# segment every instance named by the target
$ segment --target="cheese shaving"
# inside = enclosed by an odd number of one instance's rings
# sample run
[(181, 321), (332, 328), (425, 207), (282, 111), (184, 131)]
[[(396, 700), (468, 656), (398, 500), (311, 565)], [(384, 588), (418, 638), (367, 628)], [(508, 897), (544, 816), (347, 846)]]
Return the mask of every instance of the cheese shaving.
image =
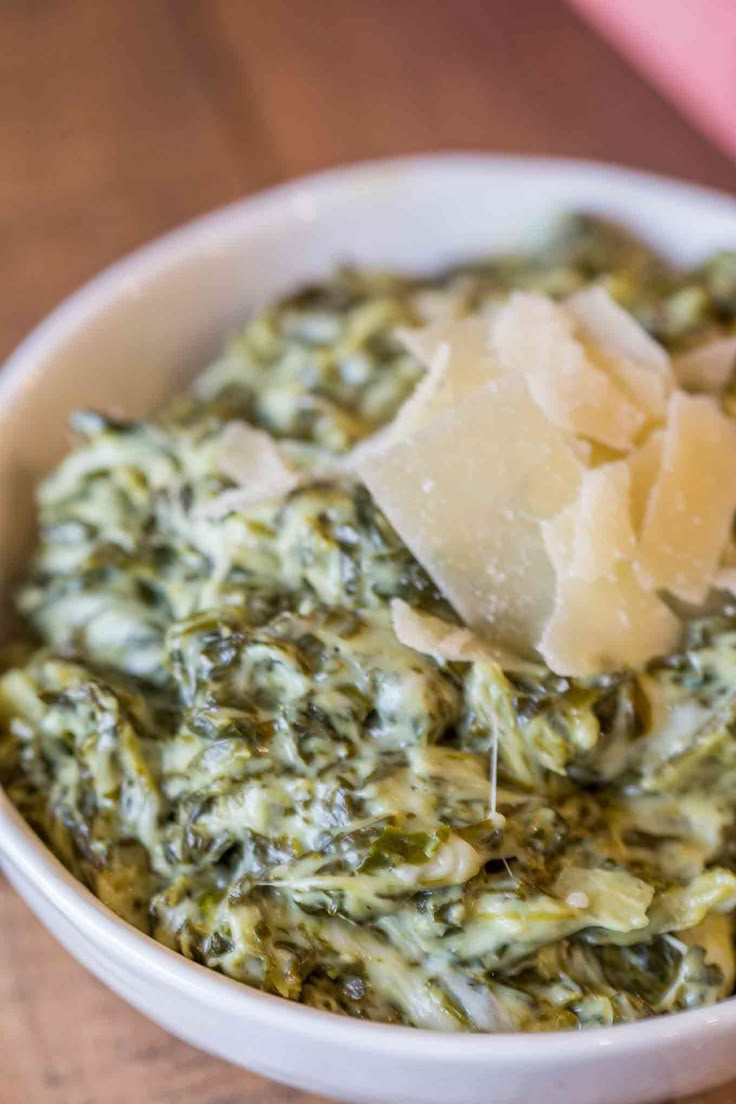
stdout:
[(498, 374), (488, 351), (489, 325), (488, 320), (472, 317), (450, 322), (435, 323), (420, 329), (398, 329), (396, 334), (407, 350), (415, 356), (426, 369), (425, 374), (399, 409), (392, 421), (354, 447), (333, 469), (343, 473), (355, 472), (372, 455), (376, 455), (410, 434)]
[(526, 378), (533, 397), (548, 418), (562, 429), (618, 450), (627, 450), (645, 423), (645, 415), (631, 402), (602, 369), (596, 366), (587, 355), (582, 343), (576, 338), (573, 317), (561, 306), (538, 294), (516, 291), (499, 311), (492, 329), (493, 348), (503, 370)]
[(444, 377), (444, 386), (441, 392), (437, 391), (422, 402), (425, 420), (440, 413), (500, 374), (490, 348), (491, 328), (489, 320), (483, 317), (471, 316), (449, 323), (439, 323), (417, 330), (403, 329), (397, 330), (397, 336), (408, 350), (431, 372), (441, 351), (447, 349)]
[(597, 360), (620, 389), (638, 408), (646, 416), (647, 422), (661, 422), (665, 415), (667, 401), (672, 389), (670, 382), (648, 368), (629, 361), (617, 360), (601, 356)]
[(687, 390), (718, 394), (724, 391), (736, 372), (736, 333), (710, 342), (676, 358), (673, 365), (675, 374), (680, 386)]
[(641, 532), (651, 492), (659, 473), (661, 465), (663, 432), (655, 431), (637, 448), (630, 453), (627, 459), (630, 475), (630, 502), (631, 520), (637, 538)]
[(487, 318), (470, 316), (464, 318), (438, 321), (416, 329), (401, 327), (396, 330), (396, 337), (413, 356), (427, 368), (431, 365), (439, 348), (445, 344), (451, 348), (456, 370), (462, 372), (466, 366), (475, 373), (477, 363), (490, 355), (490, 324)]
[(392, 421), (360, 442), (345, 456), (331, 463), (325, 470), (338, 475), (358, 471), (362, 463), (375, 454), (379, 454), (417, 429), (450, 403), (447, 378), (450, 355), (450, 345), (444, 341), (433, 345), (426, 372), (401, 406)]
[(437, 346), (427, 367), (427, 372), (417, 385), (413, 393), (408, 397), (399, 410), (392, 424), (396, 439), (419, 428), (435, 414), (451, 403), (451, 393), (448, 382), (448, 371), (451, 353), (450, 343), (442, 342)]
[(669, 375), (670, 369), (668, 353), (637, 321), (634, 317), (614, 300), (605, 288), (600, 285), (595, 285), (576, 292), (566, 300), (566, 307), (573, 315), (586, 339), (594, 343), (609, 356), (635, 362), (654, 371)]
[(574, 574), (587, 581), (593, 581), (609, 573), (618, 561), (632, 559), (635, 547), (635, 538), (631, 522), (630, 497), (630, 472), (624, 460), (605, 465), (585, 473), (578, 502), (578, 521), (572, 569)]
[(636, 665), (674, 646), (681, 624), (658, 591), (688, 602), (701, 602), (710, 587), (734, 588), (736, 570), (721, 561), (736, 503), (736, 484), (723, 474), (736, 470), (736, 424), (709, 399), (674, 390), (674, 375), (668, 354), (601, 286), (580, 291), (561, 304), (535, 293), (515, 292), (488, 318), (442, 319), (422, 329), (401, 331), (401, 341), (428, 368), (424, 378), (390, 427), (355, 449), (351, 462), (397, 531), (469, 627), (458, 628), (394, 602), (392, 613), (396, 636), (410, 648), (451, 661), (507, 663), (500, 644), (528, 657), (536, 651), (559, 674), (586, 675), (624, 665)]
[(530, 668), (528, 663), (499, 645), (494, 645), (466, 628), (452, 624), (434, 616), (416, 610), (400, 599), (393, 599), (391, 603), (392, 625), (397, 638), (403, 645), (423, 654), (435, 656), (451, 662), (492, 662), (507, 670), (521, 670)]
[(661, 467), (648, 501), (637, 559), (642, 578), (651, 586), (664, 589), (686, 602), (697, 603), (704, 601), (729, 536), (736, 500), (736, 424), (723, 413), (712, 398), (675, 392), (670, 402), (667, 426), (663, 435)]
[(248, 509), (263, 502), (286, 496), (299, 484), (299, 476), (285, 465), (273, 440), (267, 433), (242, 421), (231, 421), (225, 426), (221, 436), (221, 450), (219, 465), (221, 473), (235, 484), (234, 488), (227, 489), (200, 506), (198, 512), (201, 517), (218, 518), (230, 513)]
[(640, 583), (631, 565), (619, 562), (614, 571), (602, 578), (590, 582), (569, 575), (558, 577), (555, 608), (540, 640), (540, 652), (552, 670), (562, 675), (585, 676), (627, 665), (635, 666), (670, 650), (677, 644), (681, 629), (679, 619), (660, 599)]
[(546, 546), (558, 574), (568, 574), (586, 581), (593, 581), (609, 573), (617, 562), (632, 558), (635, 546), (635, 537), (631, 523), (630, 506), (630, 473), (625, 461), (617, 461), (586, 471), (583, 475), (578, 498), (561, 516), (545, 523), (544, 530)]
[(602, 286), (594, 286), (577, 292), (566, 301), (566, 306), (576, 321), (580, 333), (589, 350), (592, 345), (594, 358), (628, 397), (648, 416), (659, 420), (664, 414), (667, 400), (674, 386), (674, 379), (668, 354), (627, 311), (614, 301)]
[(556, 573), (558, 577), (568, 574), (575, 543), (577, 516), (577, 503), (573, 502), (553, 518), (542, 521), (541, 527), (545, 548)]
[(364, 460), (359, 474), (401, 537), (469, 626), (513, 649), (527, 654), (533, 648), (551, 611), (555, 576), (544, 547), (540, 522), (563, 509), (576, 496), (582, 469), (563, 433), (546, 419), (521, 379), (499, 379), (476, 391), (407, 438)]

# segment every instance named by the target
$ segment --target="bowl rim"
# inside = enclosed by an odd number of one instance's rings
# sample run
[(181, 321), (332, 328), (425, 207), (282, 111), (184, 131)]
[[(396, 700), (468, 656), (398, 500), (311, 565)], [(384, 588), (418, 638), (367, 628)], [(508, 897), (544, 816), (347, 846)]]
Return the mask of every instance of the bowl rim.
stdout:
[[(190, 960), (154, 940), (114, 914), (63, 866), (20, 815), (0, 786), (0, 859), (20, 874), (86, 938), (103, 944), (146, 975), (176, 989), (180, 995), (247, 1019), (254, 1017), (269, 1027), (289, 1030), (315, 1041), (360, 1045), (366, 1050), (438, 1064), (460, 1058), (473, 1064), (497, 1061), (532, 1064), (572, 1060), (611, 1047), (621, 1059), (645, 1048), (678, 1046), (702, 1031), (722, 1035), (736, 1031), (736, 995), (708, 1007), (592, 1030), (539, 1033), (454, 1033), (358, 1020), (307, 1006), (258, 990)], [(311, 192), (325, 203), (349, 200), (351, 190), (387, 174), (424, 174), (463, 168), (513, 175), (574, 176), (604, 186), (614, 180), (627, 189), (666, 192), (687, 201), (716, 206), (736, 218), (736, 199), (723, 192), (665, 176), (598, 161), (527, 155), (488, 154), (480, 152), (446, 152), (366, 161), (306, 175), (238, 200), (193, 219), (142, 246), (102, 270), (47, 315), (13, 351), (0, 369), (0, 410), (10, 406), (28, 379), (43, 370), (43, 360), (64, 340), (104, 312), (132, 285), (138, 292), (176, 266), (180, 258), (206, 245), (210, 249), (226, 239), (235, 219), (242, 227), (279, 214), (288, 205), (302, 203)]]
[(139, 291), (177, 264), (179, 259), (200, 244), (214, 249), (226, 236), (234, 218), (241, 224), (255, 223), (278, 214), (291, 204), (298, 209), (309, 205), (309, 193), (319, 193), (325, 203), (347, 198), (355, 188), (396, 174), (420, 175), (458, 169), (489, 171), (510, 176), (569, 177), (586, 178), (602, 186), (614, 182), (629, 189), (661, 192), (687, 201), (716, 206), (736, 217), (736, 198), (714, 188), (659, 174), (603, 161), (528, 154), (485, 153), (478, 151), (448, 151), (372, 159), (338, 166), (294, 178), (220, 206), (184, 222), (132, 250), (106, 266), (65, 297), (31, 329), (0, 364), (0, 410), (13, 399), (25, 376), (34, 375), (33, 360), (110, 306), (127, 287)]

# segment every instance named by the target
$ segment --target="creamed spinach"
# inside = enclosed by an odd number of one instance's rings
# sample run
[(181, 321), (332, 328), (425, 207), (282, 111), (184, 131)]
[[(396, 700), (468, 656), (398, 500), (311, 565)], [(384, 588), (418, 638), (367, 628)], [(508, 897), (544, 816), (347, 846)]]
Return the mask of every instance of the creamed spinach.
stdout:
[[(38, 489), (39, 544), (17, 602), (28, 632), (9, 647), (0, 685), (0, 775), (11, 799), (69, 869), (118, 914), (181, 954), (271, 993), (350, 1016), (444, 1030), (539, 1030), (614, 1023), (711, 1003), (733, 991), (732, 911), (736, 905), (736, 612), (727, 608), (691, 624), (682, 651), (641, 670), (571, 681), (532, 664), (507, 672), (492, 664), (435, 661), (399, 644), (388, 613), (392, 597), (451, 620), (454, 614), (360, 484), (325, 475), (326, 462), (388, 421), (419, 380), (420, 367), (395, 339), (394, 330), (446, 314), (488, 309), (512, 287), (536, 288), (557, 296), (599, 279), (669, 348), (684, 349), (736, 325), (736, 254), (721, 254), (693, 273), (674, 272), (637, 242), (608, 226), (578, 216), (539, 255), (491, 259), (423, 279), (348, 269), (267, 309), (249, 323), (187, 393), (147, 421), (120, 421), (89, 410), (73, 416), (76, 447)], [(269, 430), (293, 464), (314, 477), (280, 500), (215, 516), (201, 507), (230, 485), (217, 462), (223, 427), (240, 418)], [(490, 763), (498, 755), (498, 792), (492, 809)]]

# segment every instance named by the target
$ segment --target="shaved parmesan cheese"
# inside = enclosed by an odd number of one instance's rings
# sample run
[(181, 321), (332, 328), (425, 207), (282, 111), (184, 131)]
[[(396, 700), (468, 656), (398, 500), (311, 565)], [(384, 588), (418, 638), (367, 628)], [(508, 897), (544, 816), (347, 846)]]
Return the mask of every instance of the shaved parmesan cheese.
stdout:
[(558, 574), (569, 574), (586, 581), (593, 581), (609, 573), (620, 560), (631, 559), (636, 544), (630, 516), (630, 474), (626, 461), (617, 461), (587, 471), (583, 474), (579, 496), (560, 516), (545, 523), (544, 534), (547, 550)]
[(711, 585), (736, 588), (736, 568), (722, 559), (736, 500), (736, 425), (712, 400), (673, 390), (674, 376), (667, 352), (600, 287), (578, 292), (562, 305), (536, 293), (515, 292), (488, 318), (445, 319), (400, 335), (407, 348), (427, 367), (426, 375), (390, 426), (357, 448), (348, 460), (413, 553), (470, 628), (459, 628), (393, 603), (394, 631), (407, 647), (453, 661), (504, 661), (494, 640), (527, 655), (537, 648), (554, 671), (575, 676), (642, 662), (671, 648), (678, 637), (681, 622), (656, 592), (662, 589), (687, 602), (702, 602)]
[(649, 436), (646, 441), (628, 455), (627, 460), (630, 473), (630, 498), (631, 518), (635, 534), (638, 536), (641, 532), (651, 491), (658, 476), (661, 464), (663, 431), (656, 431)]
[(427, 371), (397, 412), (393, 420), (357, 444), (346, 456), (331, 464), (328, 468), (335, 474), (355, 472), (365, 460), (399, 442), (403, 437), (417, 429), (435, 413), (445, 408), (449, 402), (447, 379), (450, 349), (446, 342), (439, 342), (433, 349)]
[(407, 398), (398, 411), (390, 427), (397, 439), (402, 436), (418, 428), (433, 416), (433, 412), (443, 409), (450, 401), (448, 390), (448, 370), (450, 361), (451, 349), (449, 342), (442, 342), (437, 346), (428, 365), (426, 374), (419, 382), (411, 395)]
[(489, 352), (489, 324), (487, 319), (471, 317), (455, 321), (438, 323), (419, 329), (398, 329), (397, 336), (404, 345), (428, 370), (400, 408), (392, 421), (358, 444), (336, 467), (344, 471), (356, 471), (367, 457), (386, 449), (499, 374)]
[(625, 462), (615, 462), (586, 472), (583, 479), (580, 495), (576, 503), (576, 525), (575, 540), (570, 567), (571, 573), (584, 580), (592, 581), (608, 573), (619, 560), (630, 557), (634, 546), (634, 537), (629, 515), (629, 472)]
[(668, 421), (663, 437), (661, 467), (650, 495), (644, 519), (638, 560), (641, 576), (651, 586), (668, 590), (683, 601), (697, 603), (704, 600), (727, 542), (736, 505), (736, 424), (723, 413), (713, 398), (689, 396), (680, 391), (673, 393), (668, 412)]
[(490, 357), (490, 325), (489, 320), (480, 316), (470, 316), (465, 318), (438, 321), (424, 327), (416, 329), (401, 327), (396, 330), (396, 336), (408, 351), (426, 367), (430, 366), (439, 348), (445, 344), (450, 346), (453, 360), (461, 373), (466, 368), (474, 371), (475, 362)]
[(244, 422), (232, 421), (226, 425), (221, 436), (221, 452), (219, 464), (221, 473), (237, 485), (221, 493), (199, 507), (198, 512), (202, 517), (222, 517), (229, 513), (247, 509), (259, 503), (285, 496), (299, 484), (299, 476), (285, 465), (273, 440), (267, 433)]
[(606, 575), (618, 561), (632, 558), (635, 545), (635, 538), (631, 522), (630, 499), (630, 473), (625, 461), (619, 461), (585, 472), (578, 504), (578, 519), (572, 571), (583, 580), (592, 581)]
[(736, 334), (717, 339), (675, 359), (674, 364), (674, 371), (680, 386), (688, 390), (719, 394), (723, 392), (736, 372)]
[(362, 479), (406, 544), (470, 627), (523, 653), (533, 648), (553, 607), (554, 573), (544, 546), (540, 522), (562, 510), (576, 496), (582, 470), (563, 433), (546, 419), (521, 379), (504, 378), (490, 382), (402, 441), (365, 459), (359, 469)]
[(541, 523), (544, 545), (557, 576), (564, 576), (570, 573), (570, 566), (575, 543), (578, 509), (577, 503), (573, 502), (556, 516)]
[(393, 599), (391, 603), (392, 625), (397, 638), (403, 645), (423, 654), (435, 656), (453, 662), (493, 662), (507, 670), (519, 670), (528, 667), (528, 663), (499, 646), (481, 638), (470, 630), (447, 622), (441, 619), (416, 610), (400, 599)]
[(610, 377), (622, 391), (646, 416), (648, 421), (657, 422), (663, 420), (672, 386), (670, 380), (648, 368), (630, 361), (608, 358), (601, 355), (597, 358)]
[(609, 357), (638, 364), (666, 378), (671, 389), (672, 383), (669, 356), (665, 349), (638, 323), (636, 319), (617, 303), (604, 288), (598, 285), (580, 290), (567, 299), (565, 305), (575, 319), (585, 339), (595, 344)]
[(447, 349), (447, 358), (444, 389), (427, 410), (427, 417), (434, 416), (499, 375), (499, 370), (493, 358), (490, 346), (490, 325), (489, 320), (476, 315), (447, 323), (439, 323), (417, 330), (403, 329), (397, 330), (397, 336), (412, 354), (431, 371), (441, 350)]
[(567, 676), (584, 676), (626, 665), (636, 666), (670, 650), (676, 645), (680, 634), (680, 621), (658, 597), (642, 586), (629, 564), (622, 562), (606, 576), (591, 582), (568, 575), (559, 577), (554, 611), (544, 630), (540, 645), (541, 654), (553, 671)]
[(645, 415), (631, 402), (602, 369), (595, 365), (575, 336), (573, 318), (564, 308), (541, 295), (516, 291), (499, 311), (492, 326), (492, 343), (502, 370), (526, 377), (533, 398), (551, 421), (566, 430), (619, 450), (628, 449), (645, 422)]
[(592, 443), (581, 438), (571, 436), (569, 440), (570, 446), (575, 454), (585, 467), (592, 464), (593, 460), (593, 448)]

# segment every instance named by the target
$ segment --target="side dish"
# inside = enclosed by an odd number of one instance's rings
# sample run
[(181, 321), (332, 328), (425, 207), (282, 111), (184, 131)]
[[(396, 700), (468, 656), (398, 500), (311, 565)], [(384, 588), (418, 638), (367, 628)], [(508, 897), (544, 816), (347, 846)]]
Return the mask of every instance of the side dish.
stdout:
[(361, 1018), (449, 1031), (534, 1031), (617, 1023), (709, 1004), (732, 994), (736, 980), (736, 540), (736, 253), (721, 253), (692, 272), (677, 271), (618, 228), (576, 215), (539, 254), (478, 260), (426, 278), (347, 269), (272, 306), (250, 321), (188, 391), (148, 420), (124, 421), (90, 410), (72, 416), (76, 447), (38, 489), (39, 543), (17, 601), (24, 627), (5, 649), (0, 677), (0, 779), (14, 804), (67, 867), (115, 912), (172, 949), (249, 985), (313, 1006)]

